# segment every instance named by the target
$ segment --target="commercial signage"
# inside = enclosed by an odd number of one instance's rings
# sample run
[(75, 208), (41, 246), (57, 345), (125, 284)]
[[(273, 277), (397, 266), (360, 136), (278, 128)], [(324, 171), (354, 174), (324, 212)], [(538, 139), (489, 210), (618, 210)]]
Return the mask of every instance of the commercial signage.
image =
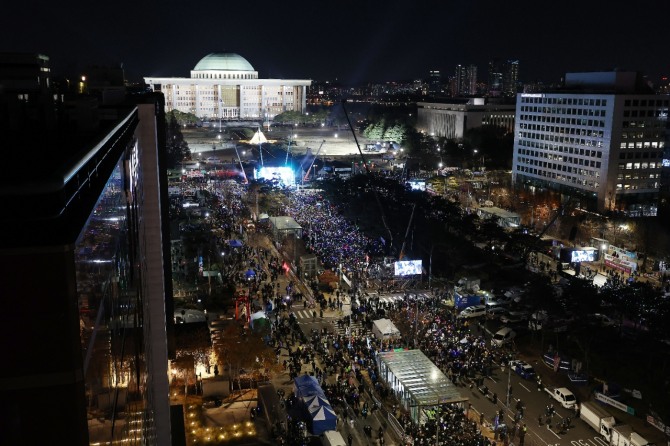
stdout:
[(595, 392), (596, 399), (614, 407), (627, 413), (635, 416), (635, 411), (633, 407), (624, 404), (599, 392)]
[(651, 415), (647, 415), (646, 420), (649, 424), (653, 426), (659, 430), (665, 433), (665, 435), (670, 436), (670, 426), (667, 426), (659, 420), (658, 420), (654, 417)]

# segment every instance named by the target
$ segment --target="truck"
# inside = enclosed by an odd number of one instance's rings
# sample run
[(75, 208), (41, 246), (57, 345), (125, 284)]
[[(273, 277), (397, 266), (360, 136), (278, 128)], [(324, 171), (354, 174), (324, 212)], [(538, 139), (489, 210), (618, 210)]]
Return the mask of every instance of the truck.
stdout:
[(583, 402), (580, 405), (579, 417), (583, 420), (591, 427), (608, 441), (611, 441), (611, 436), (612, 428), (616, 425), (616, 421), (614, 417), (597, 403), (595, 402)]
[(321, 434), (321, 438), (323, 446), (348, 446), (344, 439), (342, 435), (337, 431), (333, 430), (327, 430)]
[(475, 294), (465, 294), (455, 293), (454, 299), (456, 310), (462, 310), (468, 307), (477, 305), (481, 305), (482, 297)]
[(610, 446), (645, 446), (649, 444), (649, 442), (634, 431), (632, 427), (628, 425), (620, 425), (612, 427), (611, 432)]
[(552, 388), (554, 389), (546, 388), (544, 389), (547, 393), (563, 407), (567, 409), (573, 409), (576, 403), (577, 403), (576, 398), (572, 392), (568, 389), (564, 387), (559, 388)]

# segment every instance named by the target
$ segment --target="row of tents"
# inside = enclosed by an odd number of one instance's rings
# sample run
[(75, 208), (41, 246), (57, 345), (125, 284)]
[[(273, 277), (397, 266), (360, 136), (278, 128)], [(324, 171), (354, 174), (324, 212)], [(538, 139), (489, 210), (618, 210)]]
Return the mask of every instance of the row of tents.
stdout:
[(306, 374), (295, 378), (294, 383), (294, 392), (296, 397), (306, 412), (309, 421), (308, 425), (313, 435), (319, 435), (330, 430), (336, 430), (337, 424), (337, 415), (331, 406), (317, 380), (314, 376), (306, 375)]

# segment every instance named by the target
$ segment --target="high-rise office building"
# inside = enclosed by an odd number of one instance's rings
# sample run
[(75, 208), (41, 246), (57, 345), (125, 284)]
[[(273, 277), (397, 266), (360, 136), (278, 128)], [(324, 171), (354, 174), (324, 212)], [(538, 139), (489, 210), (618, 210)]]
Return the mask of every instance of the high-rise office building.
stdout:
[(153, 77), (145, 77), (145, 82), (155, 91), (161, 91), (165, 95), (166, 111), (177, 110), (187, 113), (192, 113), (201, 118), (228, 119), (247, 119), (272, 118), (278, 114), (288, 111), (304, 111), (306, 106), (307, 88), (312, 82), (307, 80), (259, 79), (258, 73), (248, 61), (240, 55), (232, 53), (211, 53), (199, 61), (191, 72), (191, 78)]
[(515, 97), (517, 93), (519, 80), (519, 60), (508, 60), (504, 61), (499, 59), (495, 59), (489, 62), (488, 69), (488, 94), (493, 97), (502, 96), (511, 97)]
[[(163, 153), (165, 121), (161, 95), (151, 95), (107, 107), (91, 97), (71, 98), (34, 88), (43, 81), (25, 71), (48, 73), (40, 55), (1, 55), (0, 102), (24, 111), (22, 122), (0, 123), (5, 141), (11, 149), (4, 154), (7, 168), (0, 179), (0, 199), (4, 205), (0, 225), (0, 293), (4, 300), (6, 320), (0, 327), (5, 354), (0, 375), (0, 431), (5, 444), (32, 445), (54, 443), (73, 445), (107, 444), (172, 445), (168, 379), (168, 336), (172, 322), (170, 261), (163, 262), (169, 249), (166, 172)], [(82, 126), (78, 125), (79, 117), (92, 115)], [(23, 75), (26, 82), (12, 82)]]
[(469, 96), (476, 95), (477, 91), (477, 67), (474, 65), (457, 65), (454, 76), (452, 86), (452, 96)]
[(428, 93), (432, 95), (442, 94), (442, 80), (441, 75), (439, 70), (432, 70), (429, 72), (428, 85)]
[(563, 89), (529, 94), (519, 94), (517, 99), (513, 167), (513, 179), (517, 182), (530, 182), (558, 189), (569, 195), (582, 198), (582, 206), (599, 211), (621, 211), (631, 215), (656, 215), (668, 119), (668, 97), (655, 94), (636, 72), (596, 72), (592, 73), (567, 73)]

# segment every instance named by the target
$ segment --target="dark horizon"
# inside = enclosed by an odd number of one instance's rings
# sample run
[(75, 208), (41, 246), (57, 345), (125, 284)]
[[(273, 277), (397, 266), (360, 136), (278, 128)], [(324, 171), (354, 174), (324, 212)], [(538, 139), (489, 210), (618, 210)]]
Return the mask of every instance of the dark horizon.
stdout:
[[(579, 8), (566, 7), (539, 10), (536, 2), (522, 0), (509, 4), (483, 0), (462, 3), (436, 4), (422, 0), (411, 3), (393, 0), (383, 5), (358, 3), (346, 0), (331, 8), (316, 8), (313, 3), (295, 1), (280, 5), (268, 3), (250, 9), (245, 3), (223, 4), (209, 0), (190, 9), (184, 9), (182, 4), (170, 1), (158, 6), (121, 1), (101, 15), (89, 9), (62, 8), (54, 12), (45, 4), (14, 4), (0, 20), (0, 36), (6, 44), (0, 51), (41, 53), (50, 57), (54, 73), (74, 78), (93, 65), (111, 66), (123, 64), (127, 80), (137, 82), (146, 76), (185, 77), (200, 59), (211, 52), (225, 51), (237, 53), (246, 58), (263, 78), (308, 79), (337, 82), (347, 85), (427, 78), (429, 70), (439, 70), (445, 79), (454, 73), (456, 65), (477, 65), (479, 81), (488, 81), (487, 63), (495, 58), (520, 61), (519, 80), (525, 83), (537, 81), (548, 83), (558, 82), (566, 72), (626, 70), (642, 72), (654, 84), (670, 73), (664, 39), (659, 38), (670, 9), (670, 4), (644, 0), (622, 13), (613, 10), (610, 2), (600, 0), (578, 3)], [(26, 33), (27, 23), (19, 17), (26, 17), (41, 26)]]

